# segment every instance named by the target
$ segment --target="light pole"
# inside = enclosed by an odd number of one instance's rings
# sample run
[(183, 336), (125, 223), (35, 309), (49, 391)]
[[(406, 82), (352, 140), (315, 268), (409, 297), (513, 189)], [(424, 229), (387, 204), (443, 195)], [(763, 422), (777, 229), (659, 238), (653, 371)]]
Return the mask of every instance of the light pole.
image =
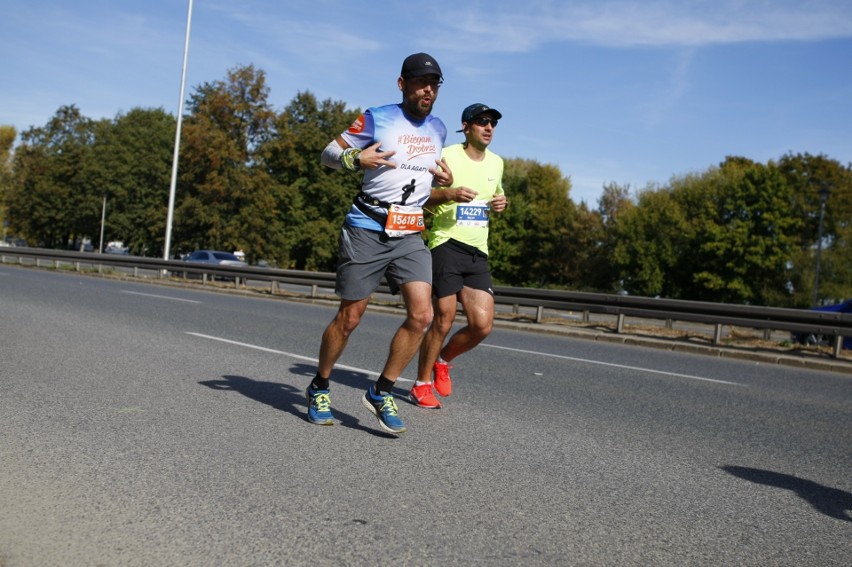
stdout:
[(816, 261), (812, 307), (817, 305), (819, 290), (820, 266), (823, 235), (824, 218), (825, 212), (826, 202), (829, 195), (829, 190), (827, 184), (823, 183), (819, 191), (820, 208), (819, 212), (818, 235)]
[(193, 0), (188, 0), (188, 7), (183, 62), (180, 89), (180, 93), (174, 149), (167, 215), (163, 260), (169, 260), (174, 207), (177, 176), (178, 170), (178, 161), (183, 109), (184, 101), (185, 83), (191, 24), (192, 8)]
[(105, 217), (107, 202), (107, 197), (105, 193), (103, 197), (102, 214), (101, 220), (100, 239), (98, 254), (103, 252), (104, 229), (105, 223)]

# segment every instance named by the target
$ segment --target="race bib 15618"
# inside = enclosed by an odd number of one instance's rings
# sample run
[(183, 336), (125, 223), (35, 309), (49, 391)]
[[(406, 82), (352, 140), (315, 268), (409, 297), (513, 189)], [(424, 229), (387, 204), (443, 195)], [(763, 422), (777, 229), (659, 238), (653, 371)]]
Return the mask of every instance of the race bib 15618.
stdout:
[(385, 231), (388, 236), (395, 237), (422, 231), (425, 229), (422, 208), (418, 207), (393, 204), (389, 207), (387, 220), (385, 226)]

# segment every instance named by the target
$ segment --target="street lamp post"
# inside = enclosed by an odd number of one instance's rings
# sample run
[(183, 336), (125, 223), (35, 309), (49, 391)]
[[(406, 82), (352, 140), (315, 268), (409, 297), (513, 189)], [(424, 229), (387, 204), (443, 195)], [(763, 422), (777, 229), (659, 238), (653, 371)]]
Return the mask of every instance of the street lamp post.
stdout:
[(169, 194), (164, 249), (163, 256), (164, 260), (169, 260), (172, 228), (175, 200), (176, 185), (178, 169), (178, 161), (184, 100), (186, 73), (189, 46), (191, 22), (193, 0), (188, 0), (188, 6), (186, 26), (184, 52), (180, 88), (180, 93), (177, 118), (177, 122), (172, 165), (172, 170)]
[(107, 197), (105, 193), (103, 197), (102, 214), (101, 220), (100, 239), (99, 248), (98, 253), (102, 253), (104, 248), (103, 247), (104, 234), (105, 218), (107, 202)]
[(819, 212), (818, 235), (815, 273), (812, 306), (816, 306), (818, 301), (819, 289), (820, 270), (821, 254), (823, 235), (824, 218), (827, 199), (829, 195), (829, 190), (827, 185), (823, 183), (819, 191), (820, 208)]

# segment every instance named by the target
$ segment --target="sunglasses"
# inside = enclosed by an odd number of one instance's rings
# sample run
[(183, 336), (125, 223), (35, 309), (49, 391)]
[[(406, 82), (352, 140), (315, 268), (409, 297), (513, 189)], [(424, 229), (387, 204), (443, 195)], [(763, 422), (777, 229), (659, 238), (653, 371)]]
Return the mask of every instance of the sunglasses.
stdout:
[(443, 79), (435, 77), (411, 77), (404, 79), (408, 82), (416, 89), (418, 90), (427, 86), (427, 85), (435, 89), (441, 87), (443, 83)]
[(473, 120), (472, 122), (475, 124), (483, 127), (489, 124), (493, 127), (496, 127), (498, 123), (498, 119), (491, 118), (487, 117), (480, 117)]

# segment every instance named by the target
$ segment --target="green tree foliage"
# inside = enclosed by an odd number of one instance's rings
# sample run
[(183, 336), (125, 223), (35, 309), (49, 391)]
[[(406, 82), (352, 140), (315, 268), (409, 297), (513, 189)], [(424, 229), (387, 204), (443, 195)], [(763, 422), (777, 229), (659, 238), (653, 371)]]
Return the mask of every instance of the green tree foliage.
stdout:
[(507, 285), (526, 285), (540, 287), (566, 285), (576, 271), (576, 261), (578, 212), (575, 204), (569, 199), (570, 183), (554, 165), (542, 165), (532, 160), (506, 159), (502, 186), (511, 205), (501, 214), (493, 216), (489, 247), (491, 267), (496, 280)]
[(677, 297), (679, 290), (675, 275), (683, 268), (681, 264), (684, 260), (683, 240), (691, 230), (687, 217), (674, 198), (672, 190), (646, 190), (639, 193), (637, 206), (625, 207), (611, 223), (615, 233), (615, 243), (613, 247), (613, 259), (618, 271), (619, 285), (633, 295)]
[(729, 158), (720, 166), (700, 175), (692, 175), (673, 180), (670, 188), (643, 192), (636, 207), (620, 223), (615, 259), (619, 267), (625, 289), (635, 294), (733, 303), (778, 304), (789, 294), (789, 265), (794, 252), (799, 222), (793, 214), (792, 191), (776, 166), (759, 164), (743, 158)]
[[(565, 288), (697, 300), (806, 307), (812, 302), (817, 250), (821, 249), (819, 299), (826, 302), (852, 297), (852, 169), (824, 156), (789, 154), (766, 164), (735, 156), (705, 171), (676, 177), (663, 186), (648, 186), (632, 198), (629, 187), (607, 184), (595, 210), (570, 201), (571, 182), (556, 167), (522, 159), (507, 159), (503, 183), (510, 203), (506, 211), (493, 217), (489, 248), (495, 282), (504, 285)], [(262, 259), (286, 268), (329, 271), (335, 268), (339, 227), (361, 182), (359, 173), (326, 169), (319, 161), (323, 147), (351, 124), (361, 111), (331, 100), (319, 101), (310, 92), (301, 92), (279, 113), (271, 108), (264, 72), (249, 66), (230, 69), (225, 80), (200, 85), (191, 96), (181, 146), (173, 236), (175, 250), (186, 252), (196, 248), (243, 249), (251, 262)], [(159, 256), (163, 248), (176, 120), (162, 110), (137, 109), (97, 123), (85, 117), (73, 106), (62, 106), (45, 126), (24, 131), (16, 148), (14, 128), (0, 127), (0, 191), (11, 233), (40, 246), (64, 248), (87, 236), (97, 243), (103, 200), (107, 200), (105, 240), (124, 240), (136, 254)], [(818, 195), (821, 187), (830, 191), (823, 206)], [(818, 238), (820, 210), (823, 214), (823, 239)]]
[(821, 201), (820, 190), (828, 190), (824, 208), (822, 252), (821, 250), (819, 300), (837, 301), (852, 297), (852, 240), (849, 235), (852, 230), (852, 165), (843, 166), (838, 162), (821, 155), (816, 156), (805, 154), (787, 154), (779, 160), (778, 167), (793, 191), (794, 207), (793, 215), (802, 220), (797, 242), (799, 249), (794, 256), (791, 279), (794, 290), (793, 304), (802, 307), (809, 306), (812, 301), (815, 273)]
[[(6, 197), (7, 189), (11, 181), (11, 162), (12, 152), (17, 134), (16, 129), (12, 126), (4, 125), (0, 125), (0, 225), (5, 226), (7, 217), (6, 212)], [(4, 229), (3, 234), (7, 233)]]
[(244, 249), (250, 262), (260, 259), (275, 259), (283, 242), (283, 225), (277, 206), (279, 189), (264, 167), (261, 151), (264, 143), (274, 136), (274, 113), (268, 101), (269, 92), (265, 82), (265, 74), (251, 66), (229, 70), (227, 80), (201, 85), (192, 96), (188, 107), (189, 113), (182, 135), (180, 166), (180, 197), (176, 199), (174, 230), (176, 249), (186, 251), (199, 248), (231, 250)]
[(52, 248), (63, 248), (85, 236), (97, 233), (100, 221), (101, 203), (88, 189), (83, 173), (90, 162), (95, 126), (93, 121), (82, 116), (74, 105), (61, 107), (47, 125), (41, 128), (32, 128), (23, 133), (21, 145), (16, 149), (13, 163), (14, 177), (7, 196), (11, 230), (33, 243)]
[(340, 226), (359, 188), (361, 175), (352, 172), (331, 170), (320, 163), (320, 155), (328, 143), (346, 129), (361, 114), (359, 109), (347, 110), (344, 103), (325, 100), (320, 104), (312, 93), (300, 92), (275, 119), (277, 136), (266, 143), (263, 151), (270, 174), (281, 189), (279, 207), (285, 226), (287, 256), (285, 265), (298, 269), (333, 271), (336, 263), (337, 243)]
[(176, 120), (162, 109), (149, 110), (134, 109), (126, 114), (118, 115), (114, 121), (98, 123), (92, 151), (93, 157), (85, 173), (92, 191), (106, 198), (106, 215), (104, 231), (105, 243), (112, 240), (123, 241), (135, 255), (160, 255), (164, 247), (165, 229)]
[(631, 211), (635, 206), (630, 196), (630, 186), (620, 186), (614, 183), (604, 185), (602, 194), (598, 201), (598, 207), (596, 211), (587, 210), (581, 205), (581, 221), (579, 232), (586, 235), (585, 259), (580, 262), (583, 267), (582, 284), (581, 288), (595, 291), (616, 292), (622, 291), (622, 287), (614, 258), (616, 252), (618, 229), (621, 219)]
[(716, 217), (704, 223), (698, 235), (697, 255), (702, 261), (701, 269), (696, 269), (693, 278), (701, 299), (734, 303), (777, 304), (787, 295), (788, 267), (795, 249), (795, 236), (798, 232), (800, 222), (793, 214), (793, 192), (774, 164), (762, 165), (743, 158), (729, 158), (719, 167), (716, 200)]

